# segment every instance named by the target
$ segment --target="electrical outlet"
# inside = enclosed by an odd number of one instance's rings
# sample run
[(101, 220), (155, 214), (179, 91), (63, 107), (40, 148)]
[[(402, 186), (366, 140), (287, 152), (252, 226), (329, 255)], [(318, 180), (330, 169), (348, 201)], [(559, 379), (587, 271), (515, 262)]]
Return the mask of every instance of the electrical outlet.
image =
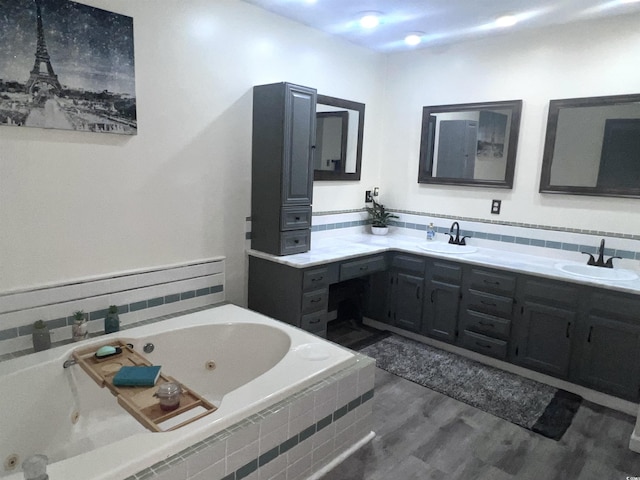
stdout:
[(379, 196), (379, 187), (374, 187), (373, 194), (371, 194), (375, 197)]
[(365, 192), (365, 203), (371, 203), (373, 200), (370, 189)]
[(501, 206), (501, 200), (492, 200), (491, 211), (492, 214), (500, 214)]

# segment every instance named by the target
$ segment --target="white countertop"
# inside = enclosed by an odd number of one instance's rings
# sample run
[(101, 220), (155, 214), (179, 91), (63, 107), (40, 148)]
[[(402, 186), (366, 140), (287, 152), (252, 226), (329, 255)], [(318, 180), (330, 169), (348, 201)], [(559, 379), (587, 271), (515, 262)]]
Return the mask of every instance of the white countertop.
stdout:
[(380, 237), (365, 233), (312, 240), (312, 248), (308, 252), (285, 256), (277, 256), (254, 250), (247, 250), (250, 255), (298, 268), (305, 268), (392, 250), (455, 261), (470, 264), (523, 273), (585, 285), (590, 285), (627, 293), (640, 294), (640, 278), (628, 281), (617, 281), (594, 279), (565, 273), (556, 267), (560, 264), (586, 264), (586, 260), (580, 263), (569, 259), (571, 252), (567, 252), (567, 261), (558, 259), (481, 247), (472, 253), (454, 254), (437, 253), (424, 250), (418, 246), (427, 242), (423, 239), (395, 234)]

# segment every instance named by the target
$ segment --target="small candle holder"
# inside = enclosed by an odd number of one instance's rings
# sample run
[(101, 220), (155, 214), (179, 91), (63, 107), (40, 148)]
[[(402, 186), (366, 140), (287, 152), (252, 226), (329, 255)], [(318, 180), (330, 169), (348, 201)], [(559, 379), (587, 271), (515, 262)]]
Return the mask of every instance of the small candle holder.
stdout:
[(158, 398), (161, 410), (166, 411), (171, 411), (177, 409), (180, 404), (180, 397), (182, 392), (182, 388), (178, 383), (168, 382), (167, 383), (161, 384), (154, 396)]

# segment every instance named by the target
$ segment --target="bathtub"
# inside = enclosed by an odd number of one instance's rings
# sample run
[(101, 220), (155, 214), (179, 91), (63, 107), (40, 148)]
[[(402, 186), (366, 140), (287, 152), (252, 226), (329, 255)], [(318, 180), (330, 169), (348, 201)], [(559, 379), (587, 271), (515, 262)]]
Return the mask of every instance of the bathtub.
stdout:
[[(0, 457), (4, 464), (0, 479), (13, 480), (24, 478), (19, 464), (34, 453), (49, 456), (48, 474), (51, 480), (122, 480), (282, 400), (357, 361), (354, 353), (296, 328), (233, 305), (224, 305), (213, 308), (11, 360), (0, 363), (0, 379), (2, 410), (0, 417)], [(153, 433), (147, 430), (122, 408), (107, 388), (100, 388), (78, 365), (62, 368), (74, 349), (102, 343), (113, 338), (123, 339), (141, 353), (146, 343), (154, 344), (154, 351), (144, 355), (154, 364), (162, 366), (162, 371), (194, 390), (217, 407), (216, 411), (174, 431)]]

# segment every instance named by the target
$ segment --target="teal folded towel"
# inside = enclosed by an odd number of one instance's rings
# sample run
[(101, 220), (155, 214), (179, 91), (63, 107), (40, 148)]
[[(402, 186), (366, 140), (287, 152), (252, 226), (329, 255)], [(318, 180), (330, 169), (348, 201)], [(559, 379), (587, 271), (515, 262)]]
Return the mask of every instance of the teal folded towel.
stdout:
[(160, 374), (161, 366), (122, 366), (113, 378), (113, 386), (154, 386)]

